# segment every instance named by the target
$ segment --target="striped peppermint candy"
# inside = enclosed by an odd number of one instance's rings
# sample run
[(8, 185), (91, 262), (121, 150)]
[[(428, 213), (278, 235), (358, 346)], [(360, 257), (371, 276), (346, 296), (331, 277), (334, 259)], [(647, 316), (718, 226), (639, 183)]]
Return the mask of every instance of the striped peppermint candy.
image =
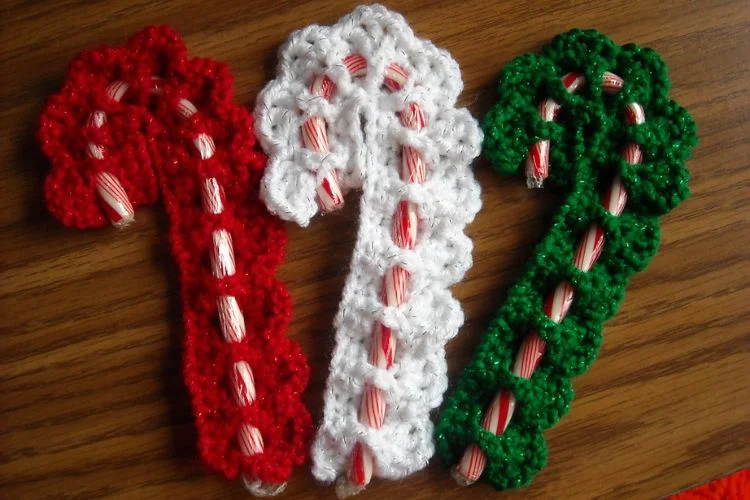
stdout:
[(605, 193), (602, 199), (602, 204), (613, 216), (620, 216), (627, 202), (627, 192), (619, 175), (615, 175), (612, 183)]
[(239, 426), (237, 433), (237, 439), (239, 447), (243, 455), (250, 456), (263, 452), (264, 448), (264, 443), (260, 431), (255, 427), (246, 423), (244, 423)]
[[(549, 176), (549, 163), (550, 141), (541, 139), (531, 146), (525, 164), (525, 172), (527, 179), (527, 185), (532, 188), (542, 187), (544, 180)], [(537, 108), (540, 118), (546, 121), (556, 121), (562, 105), (549, 98), (541, 101)], [(624, 84), (622, 78), (612, 72), (604, 72), (602, 76), (602, 83), (601, 87), (604, 92), (611, 94), (616, 94), (621, 90)], [(568, 92), (573, 94), (585, 85), (586, 80), (583, 74), (579, 72), (570, 72), (562, 77), (561, 81)], [(643, 117), (643, 108), (636, 103), (632, 103), (633, 109), (626, 110), (626, 114), (640, 112)]]
[(106, 115), (104, 111), (96, 110), (89, 114), (86, 125), (88, 126), (96, 128), (101, 128), (106, 122)]
[[(501, 435), (507, 427), (514, 412), (516, 399), (510, 390), (501, 390), (497, 394), (485, 413), (481, 423), (483, 429), (495, 435)], [(485, 453), (473, 442), (466, 450), (454, 471), (454, 476), (461, 485), (468, 485), (477, 481), (486, 466), (487, 459)]]
[[(321, 182), (316, 188), (318, 204), (323, 212), (330, 212), (343, 206), (343, 194), (335, 170), (330, 170), (323, 178)], [(312, 116), (305, 121), (302, 126), (302, 135), (303, 143), (307, 148), (320, 153), (326, 153), (330, 151), (327, 130), (325, 121), (322, 117)], [(335, 90), (335, 84), (330, 78), (324, 75), (317, 75), (312, 81), (310, 87), (310, 94), (330, 100)]]
[(395, 356), (395, 340), (392, 334), (391, 329), (380, 324), (376, 323), (373, 334), (369, 362), (374, 366), (384, 369), (390, 369), (393, 364)]
[(207, 160), (213, 157), (216, 151), (216, 148), (212, 137), (204, 133), (199, 133), (193, 141), (194, 145), (198, 150), (202, 160)]
[(348, 475), (349, 481), (356, 486), (363, 487), (370, 482), (372, 475), (374, 466), (374, 462), (371, 451), (364, 445), (360, 442), (357, 442), (354, 447), (352, 453)]
[(385, 71), (383, 84), (391, 91), (397, 91), (401, 90), (408, 80), (408, 75), (401, 67), (394, 63), (392, 63), (386, 66)]
[(549, 157), (550, 141), (546, 140), (540, 140), (532, 145), (529, 150), (525, 165), (525, 171), (527, 179), (527, 183), (529, 187), (536, 188), (542, 187), (544, 180), (549, 176)]
[(222, 188), (216, 178), (206, 178), (202, 180), (201, 189), (201, 198), (202, 208), (204, 212), (215, 215), (220, 214), (224, 211), (224, 202), (225, 196)]
[(212, 245), (210, 257), (213, 276), (219, 279), (234, 275), (236, 271), (235, 266), (235, 261), (231, 235), (227, 230), (222, 228), (212, 231)]
[(231, 383), (233, 395), (236, 403), (242, 407), (251, 405), (256, 400), (256, 391), (254, 378), (252, 370), (249, 364), (245, 361), (239, 361), (234, 363), (231, 373)]
[[(113, 174), (106, 172), (100, 172), (96, 178), (96, 185), (97, 193), (101, 201), (105, 212), (113, 225), (117, 227), (123, 227), (131, 223), (134, 219), (134, 210), (125, 190), (117, 178)], [(106, 114), (100, 110), (95, 110), (88, 115), (85, 125), (96, 128), (101, 128), (106, 122)], [(105, 156), (105, 148), (101, 145), (90, 142), (86, 145), (86, 153), (88, 157), (97, 160), (103, 160)], [(127, 84), (118, 96), (118, 101), (127, 89)], [(111, 96), (109, 85), (106, 92)]]
[(367, 72), (367, 61), (365, 57), (359, 54), (353, 54), (344, 58), (343, 62), (348, 71), (352, 77), (361, 77), (366, 76)]
[(176, 110), (182, 117), (186, 119), (192, 116), (197, 113), (197, 109), (195, 105), (190, 101), (184, 98), (180, 98), (176, 105)]
[(240, 342), (245, 338), (246, 332), (244, 317), (234, 296), (226, 295), (217, 298), (217, 305), (219, 316), (219, 320), (222, 333), (226, 342), (235, 343)]
[(602, 76), (602, 82), (601, 87), (604, 92), (610, 94), (617, 94), (623, 87), (624, 83), (623, 79), (619, 76), (613, 73), (609, 72), (604, 72)]
[[(418, 225), (417, 205), (407, 200), (401, 200), (397, 206), (392, 227), (392, 239), (399, 248), (412, 249), (416, 244)], [(383, 391), (368, 384), (365, 388), (360, 405), (359, 414), (360, 421), (373, 428), (378, 429), (383, 425), (386, 407)], [(376, 323), (373, 333), (370, 356), (370, 363), (380, 368), (388, 369), (392, 366), (395, 353), (395, 340), (390, 329)], [(410, 275), (408, 271), (397, 264), (386, 271), (383, 288), (383, 302), (389, 306), (399, 306), (407, 301), (408, 282)], [(364, 488), (370, 481), (374, 464), (374, 459), (370, 450), (360, 442), (355, 445), (352, 455), (347, 479), (357, 488)], [(402, 146), (401, 178), (404, 182), (422, 184), (426, 178), (426, 165), (420, 152), (409, 146)], [(422, 130), (427, 124), (423, 109), (418, 103), (409, 102), (399, 114), (400, 122), (404, 127), (414, 130)], [(385, 69), (384, 84), (390, 91), (399, 91), (405, 84), (409, 77), (402, 68), (395, 64), (389, 64)], [(366, 61), (354, 59), (348, 61), (352, 67), (366, 68)]]
[(108, 85), (105, 91), (108, 97), (115, 101), (120, 102), (129, 88), (129, 86), (126, 82), (120, 81), (114, 81)]
[[(496, 435), (503, 434), (514, 412), (515, 404), (515, 397), (508, 389), (500, 389), (485, 413), (482, 422), (483, 429)], [(588, 272), (600, 257), (605, 241), (604, 231), (598, 223), (592, 223), (579, 242), (574, 255), (574, 265), (583, 272)], [(544, 356), (546, 344), (535, 332), (531, 332), (524, 339), (514, 362), (513, 371), (515, 376), (530, 379)], [(477, 481), (483, 472), (487, 461), (486, 456), (476, 443), (470, 443), (454, 469), (454, 477), (460, 485), (469, 485)], [(561, 323), (573, 302), (575, 293), (571, 284), (563, 280), (545, 300), (544, 314), (556, 323)], [(627, 202), (628, 195), (620, 176), (616, 174), (611, 184), (602, 197), (602, 206), (614, 216), (620, 216)], [(625, 120), (631, 124), (641, 124), (645, 122), (645, 111), (639, 103), (630, 103), (625, 110)], [(630, 144), (625, 147), (622, 154), (625, 161), (631, 164), (641, 163), (643, 156), (642, 149), (638, 145)], [(605, 91), (613, 93), (619, 92), (623, 85), (622, 79), (616, 75), (605, 73), (603, 87), (605, 83), (609, 86)], [(582, 82), (576, 83), (572, 73), (563, 77), (573, 86), (580, 86)]]
[(113, 175), (106, 172), (100, 172), (97, 176), (96, 188), (106, 213), (112, 224), (118, 227), (123, 227), (131, 223), (134, 219), (134, 210), (124, 189), (118, 179)]

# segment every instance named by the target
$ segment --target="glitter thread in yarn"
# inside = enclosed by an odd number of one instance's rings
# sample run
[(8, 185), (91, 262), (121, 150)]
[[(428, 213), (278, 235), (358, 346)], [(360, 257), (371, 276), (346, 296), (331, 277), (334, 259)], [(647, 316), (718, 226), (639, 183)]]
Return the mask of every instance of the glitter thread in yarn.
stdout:
[(286, 236), (282, 223), (268, 213), (259, 197), (259, 184), (267, 160), (254, 141), (252, 114), (232, 102), (232, 77), (225, 65), (209, 59), (189, 58), (183, 42), (169, 27), (150, 27), (132, 37), (124, 46), (84, 51), (71, 62), (62, 90), (49, 98), (40, 119), (39, 141), (52, 166), (44, 187), (48, 210), (65, 225), (84, 229), (112, 224), (122, 227), (133, 221), (135, 210), (163, 198), (170, 221), (170, 245), (180, 275), (185, 335), (183, 367), (198, 430), (198, 448), (205, 465), (231, 479), (241, 475), (250, 492), (263, 496), (281, 492), (293, 468), (304, 461), (312, 434), (311, 417), (299, 397), (308, 382), (308, 365), (298, 346), (283, 335), (290, 318), (291, 304), (285, 288), (273, 276), (283, 257)]
[(480, 476), (501, 490), (526, 485), (547, 462), (547, 450), (543, 433), (567, 413), (574, 395), (570, 379), (586, 371), (600, 350), (602, 323), (615, 314), (630, 276), (644, 269), (659, 247), (659, 218), (689, 196), (689, 174), (684, 165), (697, 141), (695, 124), (687, 111), (669, 99), (669, 81), (666, 66), (655, 51), (631, 44), (620, 47), (594, 30), (574, 30), (556, 37), (540, 54), (521, 55), (505, 67), (499, 80), (499, 99), (484, 119), (484, 152), (495, 168), (505, 174), (525, 173), (532, 188), (546, 182), (566, 193), (566, 199), (552, 222), (552, 226), (491, 323), (484, 338), (444, 406), (435, 429), (438, 453), (448, 464), (456, 464), (454, 475), (461, 484), (470, 484)]
[(305, 227), (318, 211), (330, 211), (342, 206), (346, 191), (362, 188), (360, 224), (352, 260), (336, 320), (336, 344), (325, 394), (323, 418), (312, 449), (313, 474), (319, 481), (338, 482), (337, 492), (341, 497), (360, 491), (373, 476), (398, 479), (424, 467), (434, 451), (429, 411), (439, 404), (447, 384), (444, 347), (463, 322), (463, 312), (447, 288), (460, 280), (471, 265), (471, 242), (462, 231), (480, 208), (479, 187), (468, 164), (478, 155), (482, 131), (466, 109), (454, 108), (463, 84), (458, 66), (448, 53), (415, 36), (402, 16), (377, 5), (358, 8), (331, 27), (313, 25), (294, 33), (280, 50), (277, 77), (260, 93), (255, 110), (257, 135), (270, 159), (260, 192), (270, 210)]

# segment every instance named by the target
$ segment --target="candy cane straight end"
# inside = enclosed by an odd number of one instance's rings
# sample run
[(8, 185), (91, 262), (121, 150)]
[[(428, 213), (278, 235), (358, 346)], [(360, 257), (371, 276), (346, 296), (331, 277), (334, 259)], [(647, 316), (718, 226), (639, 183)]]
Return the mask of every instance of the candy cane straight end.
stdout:
[(327, 213), (337, 210), (343, 207), (344, 203), (343, 194), (339, 183), (337, 174), (333, 171), (327, 174), (323, 179), (321, 183), (317, 186), (316, 191), (318, 203), (322, 212)]
[(460, 471), (458, 466), (453, 466), (450, 471), (451, 475), (458, 485), (466, 487), (471, 485), (475, 483), (477, 479), (472, 480), (464, 476)]
[(527, 187), (530, 189), (536, 189), (543, 188), (544, 184), (544, 179), (539, 177), (531, 176), (527, 176), (526, 181)]
[(335, 489), (337, 498), (342, 499), (359, 494), (360, 493), (365, 490), (365, 486), (356, 484), (351, 481), (347, 476), (342, 476), (337, 480)]
[(106, 172), (102, 172), (98, 174), (96, 188), (105, 212), (113, 225), (118, 228), (123, 228), (134, 221), (134, 210), (126, 192), (117, 178), (113, 175)]
[(254, 497), (269, 497), (276, 496), (286, 491), (287, 483), (273, 484), (266, 484), (256, 479), (248, 479), (243, 473), (242, 478), (243, 485)]

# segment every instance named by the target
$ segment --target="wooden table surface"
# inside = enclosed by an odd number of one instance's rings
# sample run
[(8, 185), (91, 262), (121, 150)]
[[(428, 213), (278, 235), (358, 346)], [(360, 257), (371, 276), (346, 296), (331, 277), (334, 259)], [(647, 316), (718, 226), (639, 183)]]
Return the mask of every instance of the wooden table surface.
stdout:
[[(5, 1), (2, 9), (0, 111), (0, 489), (1, 498), (244, 498), (242, 486), (205, 474), (197, 460), (191, 411), (180, 371), (182, 328), (177, 275), (165, 240), (167, 221), (161, 208), (139, 210), (136, 223), (124, 232), (110, 229), (83, 232), (63, 228), (45, 209), (40, 189), (48, 167), (34, 140), (36, 120), (45, 97), (60, 88), (67, 62), (82, 49), (103, 43), (118, 44), (147, 24), (169, 23), (183, 35), (192, 54), (227, 61), (236, 78), (236, 100), (249, 105), (274, 70), (276, 48), (293, 30), (314, 22), (330, 24), (353, 8), (345, 2), (278, 1), (266, 3), (215, 0), (92, 2), (66, 0), (54, 2)], [(595, 27), (619, 43), (634, 42), (657, 49), (670, 66), (674, 98), (696, 117), (701, 142), (690, 161), (693, 197), (663, 219), (663, 245), (648, 269), (633, 279), (618, 315), (604, 327), (604, 347), (590, 371), (574, 381), (577, 397), (569, 414), (548, 434), (550, 463), (529, 488), (501, 495), (484, 484), (468, 490), (457, 487), (440, 462), (400, 482), (375, 481), (363, 498), (527, 498), (656, 498), (750, 466), (750, 211), (750, 37), (750, 4), (744, 1), (453, 2), (409, 1), (398, 4), (418, 34), (449, 50), (462, 66), (466, 86), (460, 101), (480, 117), (494, 98), (494, 83), (501, 66), (517, 55), (538, 49), (555, 34), (574, 27)], [(488, 321), (546, 228), (560, 198), (552, 192), (529, 192), (520, 179), (503, 179), (480, 160), (475, 163), (485, 206), (468, 230), (475, 242), (475, 265), (454, 292), (466, 310), (467, 324), (447, 349), (452, 378), (466, 364)], [(356, 227), (357, 205), (351, 200), (343, 213), (316, 219), (308, 230), (289, 225), (288, 259), (279, 272), (294, 297), (295, 311), (288, 334), (301, 344), (311, 363), (312, 379), (305, 399), (318, 419), (332, 343), (331, 325), (345, 278)], [(284, 499), (333, 498), (333, 489), (315, 485), (306, 465), (297, 470)]]

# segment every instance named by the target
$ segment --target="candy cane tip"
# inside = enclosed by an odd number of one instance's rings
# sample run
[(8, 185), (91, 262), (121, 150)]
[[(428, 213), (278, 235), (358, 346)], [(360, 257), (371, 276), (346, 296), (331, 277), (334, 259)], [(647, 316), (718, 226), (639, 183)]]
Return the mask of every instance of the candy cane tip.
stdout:
[(135, 218), (132, 216), (127, 216), (129, 217), (124, 217), (117, 221), (112, 223), (113, 226), (118, 229), (124, 229), (134, 222)]
[(246, 489), (255, 497), (271, 497), (276, 496), (282, 493), (286, 490), (287, 484), (286, 482), (277, 484), (269, 483), (264, 483), (257, 479), (248, 479), (243, 473), (242, 477), (242, 481)]
[(360, 485), (354, 484), (349, 478), (345, 476), (340, 476), (337, 481), (335, 489), (337, 498), (342, 499), (359, 494), (360, 493), (365, 490), (365, 485)]
[(539, 177), (531, 176), (527, 176), (526, 182), (529, 189), (537, 189), (542, 188), (544, 183), (544, 179)]
[(469, 486), (475, 483), (475, 480), (471, 480), (467, 478), (459, 471), (458, 466), (453, 466), (450, 471), (451, 475), (458, 485), (463, 486)]

